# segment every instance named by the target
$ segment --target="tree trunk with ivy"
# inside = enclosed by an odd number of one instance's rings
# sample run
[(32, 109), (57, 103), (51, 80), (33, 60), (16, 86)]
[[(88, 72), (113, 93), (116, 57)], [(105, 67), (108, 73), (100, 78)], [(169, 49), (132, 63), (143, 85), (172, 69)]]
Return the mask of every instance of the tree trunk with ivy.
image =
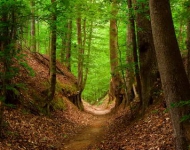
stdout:
[(174, 131), (174, 135), (176, 150), (187, 150), (190, 143), (189, 130), (190, 132), (189, 122), (186, 120), (182, 122), (180, 121), (184, 115), (188, 116), (190, 109), (185, 105), (181, 107), (177, 106), (171, 108), (171, 105), (182, 103), (183, 104), (190, 100), (190, 86), (188, 80), (181, 57), (179, 48), (176, 37), (172, 18), (170, 4), (168, 0), (150, 0), (150, 7), (151, 23), (156, 54), (160, 74), (163, 88), (164, 94), (171, 118)]

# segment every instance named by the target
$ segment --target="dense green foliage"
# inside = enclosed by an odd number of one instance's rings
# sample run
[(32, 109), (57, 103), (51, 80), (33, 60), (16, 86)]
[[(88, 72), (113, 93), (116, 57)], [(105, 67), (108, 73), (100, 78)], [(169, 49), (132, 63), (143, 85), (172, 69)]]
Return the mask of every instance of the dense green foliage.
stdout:
[[(57, 11), (56, 13), (58, 18), (56, 23), (58, 27), (57, 30), (57, 58), (61, 61), (62, 53), (64, 45), (62, 44), (62, 40), (64, 39), (68, 29), (67, 30), (66, 24), (69, 18), (73, 23), (71, 45), (72, 43), (71, 56), (71, 70), (77, 77), (77, 60), (78, 56), (77, 47), (77, 39), (76, 20), (78, 11), (77, 6), (81, 5), (80, 13), (82, 14), (82, 20), (86, 19), (86, 31), (87, 37), (89, 34), (90, 23), (93, 22), (92, 40), (91, 47), (91, 52), (88, 60), (85, 51), (84, 58), (84, 66), (89, 68), (88, 76), (85, 88), (83, 92), (83, 98), (90, 102), (94, 102), (106, 94), (109, 89), (110, 75), (109, 47), (109, 30), (110, 8), (110, 2), (102, 0), (84, 0), (80, 1), (76, 0), (67, 0), (65, 1), (57, 0)], [(16, 0), (18, 1), (11, 0), (7, 1), (1, 0), (0, 3), (3, 8), (4, 9), (0, 9), (1, 15), (5, 10), (8, 13), (14, 9), (17, 14), (17, 25), (16, 23), (17, 32), (23, 34), (18, 34), (17, 37), (24, 48), (31, 48), (31, 38), (30, 34), (31, 30), (31, 9), (32, 9), (30, 1), (22, 0)], [(34, 12), (36, 28), (36, 33), (35, 37), (37, 42), (37, 51), (44, 54), (49, 54), (50, 32), (51, 23), (50, 18), (51, 13), (52, 9), (51, 1), (41, 0), (33, 0), (35, 3), (34, 7), (35, 13)], [(176, 0), (171, 0), (172, 10), (176, 33), (180, 47), (181, 51), (186, 55), (186, 47), (185, 43), (186, 39), (186, 23), (188, 14), (186, 9), (188, 5), (187, 0), (178, 1)], [(118, 21), (118, 34), (119, 32), (118, 41), (119, 41), (118, 45), (120, 54), (119, 53), (120, 61), (120, 67), (117, 69), (125, 70), (126, 66), (126, 52), (127, 48), (126, 39), (127, 28), (126, 27), (128, 23), (127, 19), (128, 15), (128, 11), (126, 8), (126, 1), (120, 1), (122, 5), (119, 5), (119, 12), (117, 17)], [(9, 55), (4, 55), (1, 51), (1, 58)], [(0, 23), (1, 29), (5, 24)], [(88, 45), (88, 42), (85, 46), (87, 49)], [(3, 6), (6, 4), (6, 7)], [(88, 65), (88, 61), (90, 62)]]

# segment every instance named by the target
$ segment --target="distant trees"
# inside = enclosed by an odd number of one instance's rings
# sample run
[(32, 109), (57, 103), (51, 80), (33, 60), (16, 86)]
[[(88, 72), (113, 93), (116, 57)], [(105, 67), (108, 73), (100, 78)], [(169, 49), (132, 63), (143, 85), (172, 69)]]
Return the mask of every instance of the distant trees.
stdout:
[(150, 6), (151, 22), (155, 47), (156, 51), (156, 55), (162, 83), (164, 94), (171, 117), (174, 130), (175, 144), (177, 150), (184, 150), (188, 149), (189, 141), (187, 132), (189, 132), (189, 128), (187, 128), (187, 122), (180, 122), (181, 118), (189, 113), (189, 108), (185, 106), (183, 107), (171, 107), (172, 104), (177, 104), (181, 101), (190, 101), (190, 88), (187, 76), (186, 75), (179, 49), (174, 29), (171, 13), (170, 4), (168, 0), (150, 0)]

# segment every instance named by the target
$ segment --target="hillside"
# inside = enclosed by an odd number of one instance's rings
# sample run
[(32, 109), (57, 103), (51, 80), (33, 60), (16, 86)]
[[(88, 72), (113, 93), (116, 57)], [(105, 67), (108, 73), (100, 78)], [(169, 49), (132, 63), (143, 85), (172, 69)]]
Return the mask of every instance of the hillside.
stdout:
[[(90, 121), (91, 116), (87, 116), (84, 112), (79, 111), (70, 101), (67, 97), (74, 95), (77, 91), (77, 81), (73, 74), (68, 71), (66, 67), (57, 62), (57, 81), (55, 97), (52, 103), (52, 111), (51, 116), (48, 117), (44, 115), (44, 111), (43, 109), (45, 96), (46, 96), (49, 83), (49, 59), (47, 56), (37, 53), (33, 53), (26, 51), (22, 57), (22, 63), (15, 62), (15, 66), (20, 69), (19, 75), (14, 78), (14, 83), (22, 83), (22, 87), (16, 87), (17, 95), (16, 100), (11, 102), (14, 104), (8, 104), (5, 108), (4, 114), (3, 133), (3, 137), (0, 143), (1, 150), (14, 149), (58, 149), (64, 145), (64, 141), (67, 136), (71, 134), (76, 132)], [(82, 117), (86, 117), (86, 121), (80, 121)], [(77, 128), (74, 131), (73, 128)]]
[[(20, 102), (14, 105), (9, 105), (5, 107), (3, 129), (3, 137), (0, 142), (1, 150), (21, 150), (25, 149), (30, 150), (95, 150), (99, 149), (104, 150), (125, 150), (148, 149), (174, 150), (171, 122), (168, 114), (162, 104), (159, 102), (148, 109), (145, 117), (134, 120), (131, 119), (130, 112), (128, 109), (119, 111), (116, 113), (111, 113), (114, 104), (107, 106), (108, 100), (107, 98), (101, 106), (93, 106), (83, 101), (85, 110), (84, 112), (78, 110), (70, 101), (68, 97), (75, 94), (77, 90), (76, 86), (77, 80), (67, 69), (58, 62), (57, 63), (57, 82), (56, 95), (52, 105), (52, 111), (50, 116), (44, 115), (43, 110), (44, 99), (49, 81), (48, 82), (49, 72), (48, 65), (49, 57), (36, 53), (25, 52), (26, 57), (25, 58), (28, 64), (28, 66), (33, 68), (28, 70), (20, 66), (21, 71), (16, 80), (18, 82), (25, 83), (25, 88), (18, 89), (20, 93), (19, 98)], [(29, 75), (33, 70), (33, 76)]]
[[(31, 69), (28, 69), (35, 75), (31, 76), (27, 71), (25, 68), (21, 70), (20, 75), (18, 78), (18, 82), (24, 83), (26, 85), (27, 89), (22, 90), (22, 94), (24, 102), (30, 102), (30, 103), (35, 105), (36, 106), (43, 107), (45, 96), (47, 95), (47, 91), (50, 83), (49, 82), (49, 59), (47, 56), (36, 53), (25, 52), (26, 57), (25, 58), (28, 65)], [(62, 65), (57, 60), (57, 81), (55, 97), (54, 101), (52, 105), (52, 106), (56, 107), (60, 107), (61, 110), (64, 106), (61, 106), (63, 100), (67, 99), (67, 97), (74, 95), (77, 93), (77, 80), (72, 73), (69, 72), (66, 67)], [(56, 104), (60, 104), (60, 106), (58, 105)]]

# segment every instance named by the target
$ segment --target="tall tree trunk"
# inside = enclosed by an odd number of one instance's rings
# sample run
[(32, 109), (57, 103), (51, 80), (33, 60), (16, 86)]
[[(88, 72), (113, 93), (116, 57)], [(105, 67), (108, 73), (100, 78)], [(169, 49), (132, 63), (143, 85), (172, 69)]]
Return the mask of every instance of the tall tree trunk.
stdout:
[(77, 34), (78, 50), (78, 84), (79, 94), (78, 94), (79, 96), (77, 100), (77, 104), (76, 102), (78, 108), (82, 110), (83, 110), (82, 99), (81, 101), (81, 96), (83, 89), (82, 85), (83, 83), (83, 56), (84, 52), (82, 40), (82, 27), (81, 22), (82, 18), (81, 20), (81, 16), (79, 13), (79, 17), (77, 19)]
[(118, 9), (117, 0), (112, 0), (111, 6), (111, 10), (110, 27), (110, 58), (111, 72), (112, 78), (113, 92), (114, 92), (113, 95), (115, 96), (116, 100), (115, 104), (115, 108), (119, 107), (123, 100), (123, 95), (121, 93), (122, 83), (120, 74), (118, 68), (118, 39), (117, 22), (117, 18), (116, 18), (118, 13)]
[(1, 74), (0, 79), (1, 83), (0, 92), (0, 136), (2, 136), (2, 123), (3, 119), (4, 103), (11, 103), (16, 104), (16, 103), (18, 99), (15, 99), (16, 95), (11, 88), (9, 89), (6, 87), (10, 86), (13, 88), (11, 82), (15, 74), (13, 74), (12, 68), (13, 61), (12, 61), (17, 51), (16, 50), (16, 32), (17, 34), (16, 28), (17, 26), (15, 9), (10, 10), (6, 10), (6, 4), (5, 6), (5, 10), (2, 10), (0, 16), (0, 32), (1, 30), (0, 37), (0, 50), (1, 56), (0, 60), (1, 66)]
[(141, 0), (137, 0), (137, 5), (139, 10), (142, 10), (139, 12), (137, 12), (137, 27), (139, 30), (137, 31), (138, 41), (139, 56), (140, 66), (141, 87), (142, 101), (142, 108), (144, 113), (145, 111), (145, 110), (150, 103), (152, 103), (153, 98), (152, 97), (152, 90), (155, 80), (156, 82), (157, 68), (157, 64), (156, 57), (153, 40), (152, 34), (151, 23), (147, 16), (149, 16), (149, 12), (148, 3), (144, 2), (138, 2)]
[(67, 34), (65, 30), (67, 30), (65, 28), (67, 24), (67, 22), (65, 26), (64, 25), (64, 30), (61, 37), (62, 43), (61, 52), (60, 53), (60, 57), (61, 63), (65, 64), (65, 60), (66, 48), (66, 40), (67, 42), (66, 34)]
[(54, 97), (55, 92), (56, 80), (56, 40), (57, 38), (56, 33), (57, 27), (56, 23), (57, 17), (55, 12), (56, 8), (56, 0), (51, 0), (52, 8), (55, 10), (52, 12), (52, 16), (51, 21), (52, 19), (51, 26), (51, 43), (50, 60), (50, 86), (47, 99), (47, 112), (48, 116), (50, 113), (50, 109), (49, 111), (50, 104), (52, 101)]
[(129, 8), (129, 14), (126, 14), (130, 17), (126, 18), (130, 21), (129, 22), (127, 25), (127, 29), (126, 36), (127, 34), (126, 43), (127, 43), (126, 46), (126, 64), (128, 64), (127, 68), (126, 69), (126, 84), (128, 100), (128, 104), (133, 99), (131, 90), (132, 88), (132, 86), (134, 82), (134, 69), (132, 64), (134, 63), (133, 52), (133, 47), (136, 47), (136, 37), (134, 42), (135, 46), (133, 46), (133, 32), (132, 30), (136, 28), (133, 26), (132, 26), (134, 22), (132, 8), (132, 4), (131, 0), (127, 0), (128, 10)]
[[(188, 15), (187, 22), (187, 39), (186, 44), (188, 53), (187, 60), (188, 60), (187, 65), (187, 72), (189, 81), (190, 83), (190, 18)], [(190, 6), (187, 7), (187, 11), (190, 12)], [(190, 1), (190, 0), (189, 0), (189, 4), (190, 5)]]
[[(131, 38), (131, 41), (128, 41), (132, 43), (128, 43), (132, 49), (134, 62), (135, 64), (134, 70), (135, 74), (135, 76), (137, 84), (137, 90), (140, 102), (140, 104), (142, 104), (142, 100), (141, 87), (141, 81), (139, 71), (139, 64), (137, 48), (136, 35), (136, 31), (134, 15), (132, 4), (132, 0), (130, 0), (126, 1), (128, 2), (129, 16), (129, 27), (128, 25), (129, 33), (128, 38)], [(130, 88), (132, 88), (131, 86)]]
[(83, 52), (82, 45), (82, 35), (81, 22), (81, 18), (79, 18), (81, 17), (77, 18), (77, 35), (78, 49), (78, 81), (79, 89), (83, 88), (81, 87), (82, 85), (83, 73), (82, 60), (83, 55), (82, 57)]
[(176, 37), (172, 18), (170, 5), (169, 0), (150, 0), (150, 6), (151, 22), (154, 42), (156, 53), (162, 84), (167, 105), (169, 107), (169, 111), (171, 116), (172, 123), (174, 131), (176, 150), (188, 150), (189, 140), (186, 133), (187, 131), (186, 124), (188, 123), (184, 122), (180, 123), (181, 117), (189, 111), (186, 107), (175, 107), (173, 108), (169, 106), (174, 103), (178, 103), (181, 101), (185, 101), (190, 100), (190, 88), (187, 76), (186, 75), (181, 56), (180, 57), (180, 52)]
[(40, 39), (39, 41), (40, 37), (40, 21), (38, 19), (37, 24), (37, 36), (38, 40), (36, 41), (37, 45), (37, 46), (36, 49), (37, 47), (36, 51), (40, 53)]
[[(7, 83), (8, 82), (6, 78), (6, 77), (8, 66), (6, 57), (4, 57), (3, 57), (1, 61), (2, 61), (3, 67), (2, 75), (0, 77), (1, 77), (0, 79), (2, 82), (0, 94), (0, 136), (2, 136), (2, 124), (3, 122), (4, 102), (6, 99), (7, 87), (6, 89)], [(0, 40), (0, 49), (1, 53), (2, 53), (6, 56), (5, 54), (7, 53), (5, 52), (8, 45), (9, 44), (8, 39), (9, 34), (8, 30), (8, 25), (5, 26), (5, 24), (9, 23), (8, 22), (7, 19), (7, 15), (6, 13), (2, 13), (2, 15), (0, 19), (2, 25), (3, 23), (4, 27), (3, 25), (1, 28), (2, 33), (0, 35), (2, 40)]]
[(31, 0), (31, 50), (35, 52), (36, 52), (36, 32), (35, 17), (35, 0)]
[(83, 89), (85, 87), (88, 75), (89, 67), (90, 60), (89, 57), (90, 59), (91, 45), (92, 39), (93, 25), (93, 21), (91, 21), (90, 24), (89, 34), (87, 40), (88, 38), (87, 49), (87, 58), (86, 62), (87, 60), (85, 70), (84, 74), (85, 72), (84, 76), (83, 85)]
[(67, 30), (67, 34), (66, 49), (66, 65), (69, 71), (70, 70), (71, 72), (71, 46), (72, 32), (72, 22), (71, 18), (68, 22)]

